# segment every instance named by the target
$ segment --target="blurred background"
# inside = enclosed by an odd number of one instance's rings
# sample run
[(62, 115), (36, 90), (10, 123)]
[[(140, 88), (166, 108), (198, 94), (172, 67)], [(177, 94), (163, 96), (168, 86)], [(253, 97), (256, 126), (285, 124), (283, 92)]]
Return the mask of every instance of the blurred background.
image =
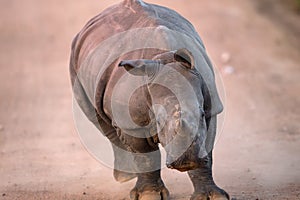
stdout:
[[(214, 152), (214, 176), (217, 183), (229, 192), (233, 199), (300, 199), (300, 83), (300, 0), (224, 0), (220, 1), (200, 0), (149, 0), (146, 2), (158, 4), (174, 9), (189, 20), (198, 31), (217, 70), (222, 75), (226, 96), (225, 122)], [(128, 199), (130, 189), (135, 185), (134, 181), (119, 185), (113, 178), (112, 170), (97, 162), (84, 148), (75, 130), (72, 115), (72, 95), (68, 69), (71, 41), (89, 19), (99, 13), (105, 8), (117, 2), (116, 0), (79, 0), (75, 1), (1, 0), (0, 5), (0, 131), (0, 199)], [(166, 184), (171, 193), (171, 199), (182, 200), (189, 199), (192, 192), (192, 186), (186, 174), (164, 169), (162, 173)]]

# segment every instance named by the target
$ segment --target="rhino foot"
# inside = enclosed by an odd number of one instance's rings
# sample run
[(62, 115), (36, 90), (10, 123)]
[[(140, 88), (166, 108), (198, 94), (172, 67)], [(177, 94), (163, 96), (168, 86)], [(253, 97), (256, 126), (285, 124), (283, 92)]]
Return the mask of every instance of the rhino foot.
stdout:
[(191, 198), (191, 200), (230, 200), (230, 198), (228, 194), (223, 190), (215, 185), (211, 185), (213, 186), (205, 186), (202, 191), (194, 192), (194, 193)]
[(160, 190), (162, 191), (147, 191), (139, 192), (136, 190), (135, 189), (131, 191), (130, 195), (130, 199), (133, 200), (169, 200), (169, 193), (167, 189), (165, 188), (164, 188)]
[(161, 179), (155, 183), (151, 183), (137, 184), (134, 189), (131, 190), (130, 195), (130, 199), (133, 200), (169, 200), (169, 192), (165, 186)]

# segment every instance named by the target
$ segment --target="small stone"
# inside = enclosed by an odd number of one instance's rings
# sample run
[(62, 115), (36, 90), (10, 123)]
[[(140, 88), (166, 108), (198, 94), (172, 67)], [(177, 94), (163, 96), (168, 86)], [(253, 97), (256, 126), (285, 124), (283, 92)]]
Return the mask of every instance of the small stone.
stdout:
[(288, 130), (289, 129), (285, 126), (283, 126), (282, 129), (283, 132), (287, 132)]
[(86, 195), (86, 192), (83, 192), (83, 195)]
[(234, 67), (230, 66), (225, 66), (223, 69), (224, 73), (230, 75), (228, 74), (233, 74), (235, 71)]
[(7, 195), (5, 194), (4, 192), (2, 195), (3, 197)]
[(231, 56), (230, 53), (226, 52), (223, 52), (221, 55), (221, 59), (222, 63), (226, 64), (227, 63), (231, 60)]

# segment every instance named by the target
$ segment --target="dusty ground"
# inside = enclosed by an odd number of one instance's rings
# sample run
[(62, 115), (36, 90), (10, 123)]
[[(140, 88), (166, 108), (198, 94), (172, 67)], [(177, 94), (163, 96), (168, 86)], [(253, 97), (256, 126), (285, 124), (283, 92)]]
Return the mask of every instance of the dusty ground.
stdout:
[[(299, 15), (295, 14), (290, 6), (280, 5), (284, 1), (252, 0), (232, 0), (212, 1), (148, 0), (174, 9), (190, 20), (196, 27), (203, 39), (211, 56), (222, 75), (226, 91), (226, 117), (222, 133), (218, 140), (214, 153), (215, 159), (214, 172), (217, 183), (225, 188), (234, 199), (300, 199), (300, 93), (300, 62)], [(84, 1), (58, 0), (47, 1), (29, 0), (24, 1), (10, 0), (1, 0), (0, 5), (0, 81), (0, 195), (0, 199), (128, 199), (128, 193), (134, 182), (119, 184), (113, 180), (112, 171), (95, 160), (82, 146), (75, 130), (72, 118), (71, 93), (68, 71), (69, 50), (73, 36), (79, 31), (86, 21), (109, 5), (114, 4), (116, 0), (99, 1), (93, 0)], [(192, 191), (192, 187), (186, 175), (171, 170), (163, 170), (163, 177), (173, 199), (180, 200), (188, 199)], [(231, 59), (226, 63), (221, 59), (223, 54), (230, 54)]]

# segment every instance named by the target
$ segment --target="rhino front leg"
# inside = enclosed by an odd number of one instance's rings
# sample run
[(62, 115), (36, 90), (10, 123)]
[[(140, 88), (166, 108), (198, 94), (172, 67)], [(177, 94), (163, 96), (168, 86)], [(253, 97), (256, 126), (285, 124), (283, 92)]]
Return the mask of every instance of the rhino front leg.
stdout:
[(169, 198), (169, 192), (165, 186), (160, 176), (160, 170), (157, 170), (157, 171), (145, 173), (142, 173), (138, 175), (138, 179), (136, 183), (136, 186), (131, 190), (130, 195), (131, 200), (168, 200)]
[(188, 171), (188, 174), (193, 184), (194, 188), (194, 192), (191, 198), (191, 200), (229, 200), (230, 198), (228, 194), (222, 189), (218, 187), (215, 183), (213, 179), (212, 172), (212, 153), (210, 153), (203, 161), (203, 165), (201, 168), (194, 170)]
[(207, 152), (210, 152), (205, 158), (201, 159), (201, 166), (199, 169), (188, 171), (188, 174), (193, 184), (194, 188), (194, 192), (191, 198), (191, 200), (226, 200), (230, 199), (229, 195), (222, 189), (218, 187), (215, 183), (213, 179), (212, 172), (212, 165), (213, 161), (212, 156), (212, 151), (214, 143), (216, 133), (217, 121), (217, 117), (213, 117), (206, 120), (208, 130), (207, 135), (206, 142), (206, 146)]
[(131, 200), (169, 200), (169, 193), (164, 184), (162, 180), (160, 175), (161, 159), (161, 155), (157, 144), (149, 141), (152, 141), (151, 138), (134, 137), (118, 129), (118, 134), (122, 142), (132, 153), (133, 159), (134, 171), (137, 176), (137, 181), (135, 187), (131, 190), (130, 195)]
[(137, 177), (137, 176), (134, 172), (134, 167), (132, 162), (131, 164), (131, 160), (132, 159), (128, 158), (128, 154), (125, 153), (123, 153), (127, 151), (124, 151), (125, 147), (121, 148), (120, 147), (115, 145), (116, 144), (112, 144), (112, 146), (114, 154), (114, 171), (113, 173), (115, 180), (121, 183), (126, 182), (132, 179)]

